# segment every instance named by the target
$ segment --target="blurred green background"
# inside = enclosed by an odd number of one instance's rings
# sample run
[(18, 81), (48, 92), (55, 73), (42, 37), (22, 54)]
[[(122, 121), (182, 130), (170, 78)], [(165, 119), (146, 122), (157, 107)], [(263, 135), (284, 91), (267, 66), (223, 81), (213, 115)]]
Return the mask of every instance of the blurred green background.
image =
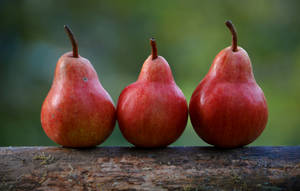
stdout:
[[(116, 103), (119, 95), (123, 88), (137, 79), (139, 72), (144, 61), (150, 53), (149, 38), (154, 36), (157, 40), (159, 54), (166, 58), (172, 69), (175, 80), (185, 95), (188, 102), (194, 89), (207, 72), (216, 54), (224, 48), (231, 44), (231, 35), (223, 23), (228, 19), (232, 20), (238, 30), (238, 44), (246, 49), (252, 61), (255, 76), (258, 83), (264, 91), (268, 102), (269, 112), (269, 119), (267, 127), (263, 133), (252, 145), (300, 145), (300, 139), (300, 22), (299, 12), (300, 8), (300, 1), (267, 1), (263, 0), (235, 1), (177, 1), (173, 0), (155, 1), (125, 0), (105, 1), (72, 1), (34, 0), (18, 1), (1, 0), (0, 5), (0, 63), (1, 67), (0, 122), (0, 146), (41, 145), (55, 145), (44, 133), (40, 123), (40, 111), (42, 103), (51, 85), (57, 60), (64, 53), (71, 50), (71, 44), (63, 29), (63, 24), (68, 24), (72, 29), (79, 43), (79, 51), (80, 55), (90, 60), (97, 71), (101, 82)], [(172, 145), (206, 145), (196, 134), (189, 120), (185, 133)], [(103, 145), (129, 145), (123, 137), (117, 127)]]

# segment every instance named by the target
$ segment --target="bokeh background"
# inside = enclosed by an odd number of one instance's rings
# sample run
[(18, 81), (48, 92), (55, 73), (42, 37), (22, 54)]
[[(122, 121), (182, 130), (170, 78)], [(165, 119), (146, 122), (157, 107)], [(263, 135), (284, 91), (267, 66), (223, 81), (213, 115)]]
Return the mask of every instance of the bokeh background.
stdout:
[[(125, 0), (103, 1), (98, 0), (90, 1), (78, 1), (28, 0), (24, 1), (10, 0), (0, 0), (0, 82), (1, 86), (0, 101), (0, 146), (43, 145), (55, 145), (44, 133), (40, 123), (40, 111), (42, 103), (51, 85), (57, 60), (64, 53), (71, 50), (71, 44), (63, 29), (63, 24), (68, 24), (75, 34), (79, 43), (79, 53), (84, 57), (89, 59), (97, 71), (101, 82), (116, 103), (119, 95), (123, 88), (137, 79), (139, 72), (144, 61), (150, 53), (149, 38), (154, 36), (157, 40), (159, 54), (165, 57), (171, 66), (175, 80), (185, 95), (188, 102), (194, 89), (207, 72), (216, 54), (224, 48), (231, 44), (231, 35), (223, 23), (228, 19), (232, 20), (238, 30), (238, 44), (246, 49), (252, 61), (255, 76), (258, 83), (264, 91), (268, 102), (269, 110), (269, 119), (267, 127), (263, 133), (252, 145), (300, 145), (300, 19), (299, 15), (300, 1), (260, 0), (238, 1), (181, 1), (173, 0), (155, 1)], [(189, 120), (185, 133), (172, 145), (206, 145), (196, 134)], [(117, 127), (103, 145), (129, 145), (123, 137)]]

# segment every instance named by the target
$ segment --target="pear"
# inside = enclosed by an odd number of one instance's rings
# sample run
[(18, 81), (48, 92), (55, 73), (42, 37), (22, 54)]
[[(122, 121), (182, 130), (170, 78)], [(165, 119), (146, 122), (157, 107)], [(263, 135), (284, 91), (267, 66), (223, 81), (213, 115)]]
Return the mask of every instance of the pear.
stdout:
[(78, 54), (78, 46), (73, 34), (67, 25), (65, 29), (72, 43), (73, 48), (73, 52), (66, 53), (60, 57), (57, 63), (53, 82), (52, 86), (42, 106), (41, 115), (41, 123), (44, 130), (48, 137), (58, 144), (68, 147), (89, 147), (97, 145), (101, 143), (110, 135), (114, 128), (116, 119), (116, 114), (113, 102), (110, 96), (102, 86), (98, 79), (98, 75), (90, 62)]
[(176, 84), (173, 78), (171, 70), (166, 60), (162, 57), (157, 55), (156, 41), (153, 38), (149, 40), (152, 47), (152, 53), (144, 63), (137, 81), (124, 89), (120, 95), (117, 107), (117, 117), (120, 129), (127, 141), (138, 147), (152, 148), (157, 147), (164, 147), (172, 143), (178, 139), (184, 130), (187, 122), (188, 114), (187, 102), (182, 92)]
[(189, 106), (189, 111), (192, 124), (198, 135), (206, 142), (217, 147), (226, 148), (233, 148), (246, 145), (254, 141), (263, 131), (267, 123), (268, 115), (268, 110), (266, 100), (263, 92), (256, 82), (253, 73), (250, 59), (246, 51), (237, 45), (237, 36), (235, 28), (231, 21), (227, 21), (226, 25), (230, 30), (233, 37), (231, 46), (224, 49), (216, 56), (211, 66), (209, 71), (205, 77), (196, 88), (192, 95)]

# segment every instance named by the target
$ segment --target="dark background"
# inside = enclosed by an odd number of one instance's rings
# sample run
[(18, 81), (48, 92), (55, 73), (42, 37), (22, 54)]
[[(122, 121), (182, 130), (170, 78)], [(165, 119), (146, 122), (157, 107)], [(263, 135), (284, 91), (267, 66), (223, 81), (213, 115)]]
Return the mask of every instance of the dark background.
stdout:
[[(40, 111), (42, 103), (51, 85), (57, 60), (64, 53), (71, 50), (71, 44), (63, 29), (63, 24), (68, 24), (75, 34), (79, 43), (79, 51), (80, 55), (90, 60), (98, 73), (100, 81), (116, 103), (119, 95), (123, 88), (136, 80), (142, 65), (144, 61), (150, 53), (149, 38), (154, 36), (157, 40), (159, 54), (166, 58), (172, 69), (175, 80), (185, 95), (188, 102), (194, 89), (207, 72), (215, 56), (220, 51), (231, 44), (231, 35), (223, 23), (228, 19), (232, 20), (238, 30), (238, 44), (247, 51), (252, 61), (255, 76), (258, 83), (264, 91), (268, 102), (269, 110), (269, 119), (267, 127), (263, 133), (252, 145), (300, 145), (300, 121), (300, 18), (299, 14), (300, 6), (299, 1), (268, 1), (260, 0), (238, 1), (179, 1), (174, 0), (154, 1), (127, 0), (111, 1), (74, 1), (34, 0), (18, 1), (0, 0), (0, 60), (1, 70), (0, 119), (1, 123), (0, 132), (0, 146), (37, 145), (55, 145), (43, 132), (40, 122)], [(204, 145), (205, 143), (197, 136), (189, 122), (184, 133), (174, 145)], [(116, 125), (115, 130), (103, 145), (128, 145)]]

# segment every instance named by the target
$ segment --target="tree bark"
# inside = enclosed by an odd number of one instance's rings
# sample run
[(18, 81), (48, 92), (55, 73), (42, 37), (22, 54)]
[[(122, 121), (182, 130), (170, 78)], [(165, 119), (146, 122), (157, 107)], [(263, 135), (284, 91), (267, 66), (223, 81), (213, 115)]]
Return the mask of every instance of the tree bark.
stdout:
[(0, 190), (99, 190), (276, 190), (300, 190), (300, 146), (293, 147), (247, 147), (229, 150), (223, 150), (212, 147), (171, 147), (159, 149), (140, 149), (132, 147), (101, 147), (86, 149), (75, 149), (56, 147), (0, 147)]

